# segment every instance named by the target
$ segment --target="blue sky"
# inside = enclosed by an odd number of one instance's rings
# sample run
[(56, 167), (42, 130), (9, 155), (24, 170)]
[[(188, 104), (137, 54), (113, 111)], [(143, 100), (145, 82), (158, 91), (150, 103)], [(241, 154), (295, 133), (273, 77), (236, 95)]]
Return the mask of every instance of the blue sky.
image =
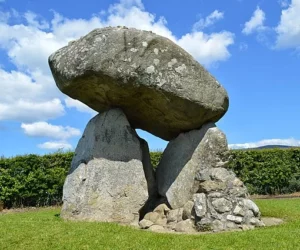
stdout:
[[(228, 92), (230, 99), (229, 112), (216, 124), (226, 133), (229, 144), (233, 148), (253, 147), (269, 144), (278, 144), (300, 146), (300, 73), (299, 69), (300, 35), (300, 0), (262, 0), (258, 1), (234, 0), (189, 0), (185, 1), (125, 0), (116, 1), (106, 0), (99, 1), (91, 0), (80, 1), (0, 0), (0, 155), (9, 156), (31, 153), (43, 154), (61, 149), (74, 150), (87, 123), (96, 113), (77, 101), (71, 99), (59, 92), (54, 82), (47, 63), (47, 59), (49, 55), (72, 40), (79, 38), (95, 28), (122, 25), (152, 31), (171, 39), (189, 52), (215, 76)], [(164, 148), (168, 143), (139, 130), (139, 134), (147, 140), (152, 150)]]

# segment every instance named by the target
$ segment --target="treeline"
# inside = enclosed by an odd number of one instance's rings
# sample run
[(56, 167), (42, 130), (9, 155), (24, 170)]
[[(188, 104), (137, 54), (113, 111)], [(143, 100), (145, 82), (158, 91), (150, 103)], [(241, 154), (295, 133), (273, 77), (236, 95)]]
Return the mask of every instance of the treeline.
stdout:
[[(71, 163), (73, 152), (67, 153), (58, 153), (41, 156), (37, 155), (28, 155), (9, 158), (0, 157), (0, 202), (4, 203), (5, 207), (36, 206), (43, 206), (56, 205), (61, 203), (63, 184)], [(229, 166), (246, 185), (251, 194), (273, 194), (290, 193), (300, 191), (300, 149), (267, 149), (263, 150), (231, 150), (231, 158)], [(161, 157), (161, 152), (151, 152), (151, 159), (153, 166), (156, 167)]]

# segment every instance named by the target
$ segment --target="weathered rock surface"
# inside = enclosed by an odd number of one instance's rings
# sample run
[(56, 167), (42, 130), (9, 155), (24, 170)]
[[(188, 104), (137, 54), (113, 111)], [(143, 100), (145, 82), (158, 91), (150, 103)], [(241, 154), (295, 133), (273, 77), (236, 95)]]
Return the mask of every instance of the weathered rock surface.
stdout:
[(148, 182), (153, 181), (151, 171), (149, 169), (144, 172), (144, 168), (152, 167), (150, 163), (146, 163), (147, 157), (144, 156), (150, 153), (145, 151), (145, 142), (140, 140), (136, 133), (131, 127), (124, 114), (120, 109), (113, 109), (93, 118), (88, 124), (77, 146), (70, 171), (65, 182), (63, 192), (63, 206), (61, 214), (63, 218), (69, 219), (86, 220), (91, 220), (137, 224), (139, 219), (139, 211), (144, 205), (148, 198), (147, 175), (144, 174), (148, 172)]
[[(228, 147), (226, 137), (213, 123), (204, 124), (201, 129), (181, 134), (175, 139), (169, 142), (156, 171), (158, 190), (159, 194), (166, 198), (171, 208), (168, 214), (168, 219), (166, 227), (176, 231), (184, 225), (191, 225), (199, 231), (249, 230), (255, 227), (264, 225), (260, 218), (260, 213), (259, 209), (254, 202), (249, 199), (247, 190), (242, 181), (238, 179), (232, 171), (226, 168), (228, 163)], [(178, 211), (182, 211), (180, 220), (177, 215)]]
[(60, 90), (71, 97), (79, 100), (98, 112), (102, 112), (114, 107), (121, 107), (133, 128), (140, 128), (166, 140), (172, 139), (182, 132), (200, 128), (204, 123), (217, 121), (224, 115), (228, 108), (228, 97), (224, 88), (196, 61), (184, 50), (168, 39), (150, 32), (122, 27), (98, 29), (60, 49), (49, 57), (49, 63), (56, 83)]
[[(228, 150), (226, 137), (213, 123), (209, 123), (202, 126), (202, 128), (198, 130), (193, 130), (189, 132), (180, 134), (177, 138), (169, 142), (164, 152), (161, 160), (157, 168), (156, 175), (159, 194), (167, 198), (169, 203), (173, 209), (183, 207), (188, 200), (192, 200), (192, 196), (197, 190), (199, 186), (195, 178), (203, 170), (208, 171), (208, 169), (215, 167), (217, 163), (221, 161), (220, 155)], [(225, 188), (224, 185), (216, 183), (212, 183), (207, 185), (206, 189), (213, 190), (217, 190)], [(211, 178), (207, 175), (208, 182)]]

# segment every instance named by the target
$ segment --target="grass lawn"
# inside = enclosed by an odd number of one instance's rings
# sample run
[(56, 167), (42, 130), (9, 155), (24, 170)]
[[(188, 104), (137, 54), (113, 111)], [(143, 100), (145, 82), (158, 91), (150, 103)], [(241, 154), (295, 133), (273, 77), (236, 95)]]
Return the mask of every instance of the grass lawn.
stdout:
[(281, 199), (277, 200), (255, 200), (262, 212), (263, 216), (282, 218), (287, 222), (279, 226), (263, 228), (242, 232), (232, 232), (196, 235), (185, 235), (153, 233), (139, 230), (114, 224), (102, 223), (72, 222), (66, 222), (62, 220), (57, 215), (60, 209), (41, 209), (37, 211), (20, 213), (0, 214), (0, 249), (36, 250), (59, 249), (136, 249), (181, 249), (247, 249), (260, 249), (264, 250), (271, 249), (291, 249), (296, 250), (300, 249), (300, 199)]

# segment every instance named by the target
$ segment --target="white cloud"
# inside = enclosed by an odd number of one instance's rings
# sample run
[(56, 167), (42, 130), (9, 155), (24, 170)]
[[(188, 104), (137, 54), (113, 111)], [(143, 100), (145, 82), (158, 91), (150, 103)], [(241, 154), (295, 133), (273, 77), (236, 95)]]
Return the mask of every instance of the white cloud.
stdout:
[(217, 10), (216, 10), (213, 12), (208, 16), (204, 19), (202, 18), (197, 22), (193, 25), (193, 30), (196, 31), (201, 30), (207, 27), (211, 26), (216, 22), (224, 18), (224, 12), (221, 12)]
[(253, 148), (265, 146), (270, 145), (277, 145), (296, 146), (300, 146), (300, 140), (297, 140), (293, 138), (289, 138), (291, 139), (270, 139), (262, 140), (257, 142), (253, 142), (240, 144), (229, 144), (229, 148), (234, 149), (238, 149)]
[(202, 32), (196, 32), (184, 35), (181, 39), (178, 40), (178, 44), (185, 49), (196, 58), (205, 65), (210, 65), (214, 63), (214, 62), (223, 61), (227, 60), (230, 56), (230, 52), (228, 51), (228, 47), (234, 43), (234, 36), (232, 33), (224, 31), (219, 33), (206, 34)]
[(282, 8), (285, 8), (289, 6), (290, 4), (289, 0), (278, 0), (278, 2)]
[(77, 100), (75, 100), (69, 97), (68, 96), (65, 100), (66, 107), (70, 108), (74, 108), (78, 110), (79, 112), (83, 112), (90, 113), (93, 115), (96, 115), (97, 112), (90, 108), (88, 106), (81, 102)]
[(34, 122), (36, 123), (27, 124), (23, 123), (21, 124), (21, 128), (23, 129), (25, 134), (32, 137), (47, 137), (57, 139), (64, 140), (81, 135), (81, 134), (80, 130), (72, 127), (66, 126), (66, 127), (54, 125), (50, 124), (46, 122)]
[(55, 99), (48, 101), (39, 102), (35, 101), (35, 102), (20, 99), (12, 103), (7, 104), (3, 103), (0, 103), (0, 120), (10, 120), (22, 122), (31, 122), (39, 120), (45, 120), (52, 119), (56, 118), (65, 114), (64, 108), (59, 99)]
[(72, 145), (67, 142), (63, 141), (48, 141), (50, 142), (46, 142), (38, 145), (38, 147), (42, 149), (53, 150), (71, 150), (73, 148)]
[(60, 99), (56, 97), (61, 95), (55, 86), (50, 76), (44, 75), (39, 72), (34, 72), (30, 75), (15, 71), (7, 72), (1, 69), (0, 70), (0, 86), (1, 90), (0, 101), (0, 120), (13, 120), (22, 122), (46, 120), (64, 115), (65, 111)]
[(249, 21), (245, 23), (244, 28), (242, 31), (243, 34), (248, 35), (253, 33), (256, 31), (261, 31), (265, 29), (264, 22), (266, 18), (265, 17), (265, 13), (257, 5), (257, 7)]
[(279, 49), (280, 48), (284, 49), (285, 48), (290, 48), (299, 49), (300, 47), (300, 14), (299, 16), (300, 10), (300, 0), (292, 0), (291, 4), (290, 4), (289, 8), (282, 10), (280, 22), (276, 28), (277, 36), (276, 43), (275, 47)]
[(39, 17), (36, 14), (30, 11), (27, 11), (24, 15), (25, 18), (29, 26), (34, 27), (40, 29), (48, 29), (49, 27), (49, 23), (45, 20), (41, 18), (38, 21)]
[[(95, 15), (88, 19), (69, 19), (53, 11), (53, 20), (47, 21), (35, 13), (29, 11), (22, 15), (14, 10), (0, 15), (0, 48), (5, 51), (9, 60), (17, 68), (13, 71), (7, 71), (0, 68), (0, 120), (13, 120), (23, 122), (31, 122), (44, 121), (64, 115), (65, 111), (64, 103), (68, 108), (73, 107), (80, 111), (93, 113), (93, 111), (77, 101), (68, 99), (57, 89), (48, 66), (48, 56), (58, 49), (66, 45), (72, 40), (77, 39), (94, 29), (109, 26), (123, 25), (151, 31), (169, 38), (180, 45), (195, 57), (201, 63), (207, 66), (219, 61), (227, 60), (230, 56), (228, 47), (234, 43), (234, 35), (226, 31), (211, 34), (200, 31), (192, 31), (178, 38), (170, 30), (164, 17), (157, 17), (153, 14), (146, 11), (141, 0), (122, 0), (118, 3), (113, 5), (99, 16)], [(223, 18), (223, 12), (215, 11), (205, 19), (205, 25), (210, 25), (214, 22)], [(8, 22), (11, 18), (15, 22)], [(9, 23), (18, 23), (13, 25)]]
[[(11, 16), (12, 15), (8, 12), (4, 12), (0, 11), (0, 22), (7, 22)], [(0, 1), (1, 3), (1, 0)]]

